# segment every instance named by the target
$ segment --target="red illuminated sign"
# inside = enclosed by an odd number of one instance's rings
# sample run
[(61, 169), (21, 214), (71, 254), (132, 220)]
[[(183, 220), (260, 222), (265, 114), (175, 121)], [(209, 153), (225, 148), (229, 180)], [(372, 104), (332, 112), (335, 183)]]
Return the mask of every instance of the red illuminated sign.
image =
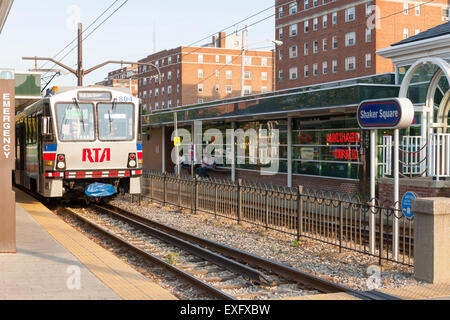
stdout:
[[(111, 153), (110, 148), (105, 148), (102, 153), (99, 152), (103, 149), (99, 148), (96, 148), (92, 149), (83, 149), (83, 160), (81, 161), (85, 162), (89, 161), (91, 163), (102, 163), (106, 161), (107, 162), (111, 161)], [(94, 152), (94, 156), (93, 158), (93, 154)]]
[(327, 134), (327, 143), (333, 144), (344, 143), (348, 143), (346, 144), (353, 143), (359, 143), (360, 141), (360, 133), (358, 132), (337, 132), (333, 133)]
[(332, 151), (336, 160), (358, 160), (360, 155), (359, 151), (356, 149), (336, 149)]

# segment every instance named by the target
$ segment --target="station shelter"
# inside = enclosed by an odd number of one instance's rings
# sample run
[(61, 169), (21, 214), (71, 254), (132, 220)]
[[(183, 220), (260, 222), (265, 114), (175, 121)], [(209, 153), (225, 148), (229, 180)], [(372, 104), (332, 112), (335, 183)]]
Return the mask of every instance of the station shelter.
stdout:
[[(195, 144), (196, 164), (201, 163), (201, 156), (197, 158), (197, 152), (214, 143), (216, 168), (210, 171), (209, 176), (292, 187), (300, 185), (314, 189), (341, 192), (363, 196), (368, 194), (370, 161), (376, 161), (378, 172), (378, 194), (381, 201), (392, 199), (393, 183), (392, 175), (393, 161), (392, 130), (377, 130), (377, 156), (370, 156), (370, 133), (360, 129), (356, 117), (358, 105), (364, 100), (403, 97), (409, 98), (414, 104), (415, 116), (411, 127), (400, 131), (401, 177), (400, 192), (414, 191), (420, 196), (450, 196), (450, 164), (449, 79), (450, 37), (449, 24), (446, 23), (379, 51), (380, 56), (392, 59), (395, 66), (395, 72), (375, 75), (268, 93), (154, 111), (143, 116), (143, 126), (147, 132), (144, 138), (144, 168), (149, 171), (173, 173), (174, 169), (173, 155), (174, 151), (175, 121), (178, 137), (183, 128), (191, 133), (191, 140), (182, 138), (180, 147), (183, 151), (183, 156), (189, 158), (186, 145)], [(262, 150), (252, 151), (251, 143), (256, 141), (258, 145), (269, 139), (269, 164), (261, 158)], [(276, 162), (276, 172), (262, 174), (265, 168), (271, 167)], [(271, 140), (270, 133), (275, 128), (279, 134), (276, 140)], [(230, 139), (225, 138), (230, 130), (236, 134)], [(251, 136), (250, 130), (256, 131), (256, 138)], [(237, 132), (243, 134), (241, 141)], [(213, 136), (211, 132), (222, 132)]]

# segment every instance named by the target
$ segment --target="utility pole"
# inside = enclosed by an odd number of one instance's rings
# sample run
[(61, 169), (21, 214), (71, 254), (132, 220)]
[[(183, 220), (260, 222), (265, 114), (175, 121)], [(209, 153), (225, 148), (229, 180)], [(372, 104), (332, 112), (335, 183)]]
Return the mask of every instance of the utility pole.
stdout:
[[(22, 60), (34, 60), (36, 65), (38, 60), (50, 61), (73, 74), (78, 78), (78, 86), (81, 87), (83, 86), (83, 78), (87, 75), (96, 70), (108, 64), (118, 64), (125, 65), (123, 64), (138, 65), (145, 65), (150, 66), (156, 69), (159, 75), (159, 83), (161, 83), (161, 72), (158, 67), (151, 63), (131, 62), (110, 60), (102, 63), (87, 70), (83, 70), (82, 43), (82, 26), (81, 22), (78, 26), (78, 65), (76, 70), (62, 63), (51, 58), (45, 57), (23, 57)], [(36, 69), (36, 71), (41, 71), (43, 70)]]
[(81, 87), (83, 86), (83, 72), (82, 65), (83, 67), (82, 50), (82, 25), (80, 22), (78, 25), (78, 65), (77, 74), (78, 82), (78, 86)]
[(245, 90), (244, 91), (245, 75), (244, 77), (245, 71), (245, 52), (247, 48), (247, 33), (248, 35), (247, 25), (244, 30), (242, 32), (242, 49), (241, 60), (242, 58), (241, 65), (241, 96), (244, 96)]

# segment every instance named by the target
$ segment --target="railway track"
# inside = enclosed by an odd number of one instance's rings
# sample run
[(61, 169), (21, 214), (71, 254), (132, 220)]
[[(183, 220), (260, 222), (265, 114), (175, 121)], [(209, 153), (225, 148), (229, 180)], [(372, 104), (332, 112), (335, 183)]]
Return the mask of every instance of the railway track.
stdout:
[(170, 270), (202, 290), (206, 291), (215, 298), (231, 300), (240, 299), (254, 299), (261, 300), (287, 296), (297, 296), (311, 294), (344, 292), (365, 300), (385, 300), (394, 298), (377, 292), (362, 293), (300, 271), (285, 265), (253, 255), (249, 253), (189, 234), (116, 207), (108, 205), (93, 205), (88, 209), (78, 209), (58, 208), (59, 212), (69, 213), (103, 234), (141, 256), (157, 264)]

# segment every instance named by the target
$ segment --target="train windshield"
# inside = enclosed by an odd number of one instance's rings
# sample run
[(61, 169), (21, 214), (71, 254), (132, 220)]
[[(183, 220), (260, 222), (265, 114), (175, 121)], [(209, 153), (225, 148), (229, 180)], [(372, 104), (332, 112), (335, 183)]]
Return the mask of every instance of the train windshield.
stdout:
[(95, 140), (94, 111), (92, 104), (80, 103), (79, 104), (75, 99), (73, 103), (57, 103), (56, 106), (57, 119), (59, 136), (61, 141), (90, 141)]
[(120, 141), (131, 140), (133, 139), (134, 123), (134, 105), (127, 103), (99, 103), (97, 107), (98, 118), (99, 138), (101, 140), (107, 140)]

